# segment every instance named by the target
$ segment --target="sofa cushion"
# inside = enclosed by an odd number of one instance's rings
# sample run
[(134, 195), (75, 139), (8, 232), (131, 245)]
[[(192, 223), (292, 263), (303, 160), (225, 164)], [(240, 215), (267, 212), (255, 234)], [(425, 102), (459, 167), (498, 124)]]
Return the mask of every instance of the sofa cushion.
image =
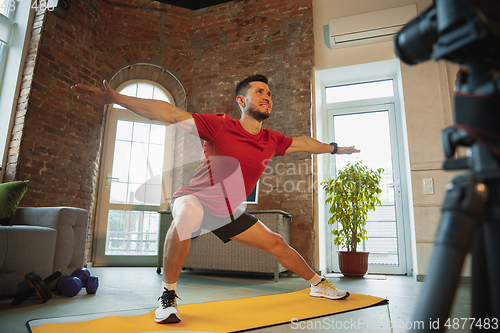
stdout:
[(0, 225), (10, 225), (11, 220), (15, 215), (18, 206), (21, 200), (27, 189), (29, 183), (29, 179), (25, 181), (18, 181), (3, 183), (0, 184)]
[(4, 226), (0, 227), (0, 239), (4, 240), (0, 245), (0, 295), (13, 294), (20, 291), (17, 286), (24, 281), (24, 276), (33, 271), (37, 272), (43, 279), (53, 273), (53, 266), (56, 244), (57, 230), (44, 227), (19, 225), (21, 226)]
[(70, 275), (73, 270), (83, 266), (85, 253), (88, 218), (88, 211), (84, 209), (69, 207), (18, 207), (16, 215), (11, 221), (12, 225), (35, 225), (50, 228), (57, 230), (56, 251), (53, 260), (53, 267), (54, 271), (61, 270), (64, 275)]

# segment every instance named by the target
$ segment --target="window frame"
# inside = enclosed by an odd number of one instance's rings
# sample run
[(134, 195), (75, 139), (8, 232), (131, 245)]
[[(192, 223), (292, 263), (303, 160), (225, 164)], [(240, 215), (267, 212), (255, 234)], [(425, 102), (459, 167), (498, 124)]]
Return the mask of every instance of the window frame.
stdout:
[[(139, 83), (144, 83), (152, 85), (161, 90), (169, 99), (169, 103), (175, 106), (175, 101), (171, 93), (164, 87), (158, 83), (157, 82), (145, 79), (132, 79), (121, 83), (115, 90), (118, 94), (119, 93), (131, 85)], [(109, 107), (116, 108), (115, 104), (114, 104)], [(120, 108), (124, 108), (122, 107), (117, 107)]]
[[(145, 120), (140, 116), (131, 111), (124, 108), (116, 108), (113, 104), (105, 106), (105, 118), (103, 141), (103, 146), (101, 154), (101, 161), (99, 175), (99, 193), (97, 202), (96, 223), (94, 234), (94, 238), (99, 240), (93, 242), (92, 251), (92, 260), (96, 266), (156, 266), (157, 260), (155, 255), (114, 255), (106, 254), (106, 246), (105, 242), (107, 235), (107, 225), (108, 221), (105, 217), (106, 213), (110, 211), (109, 207), (125, 207), (124, 211), (155, 212), (159, 210), (166, 210), (172, 194), (172, 179), (171, 175), (165, 176), (165, 171), (173, 169), (173, 157), (169, 164), (164, 163), (163, 168), (164, 175), (162, 185), (167, 190), (162, 192), (162, 202), (158, 205), (153, 205), (149, 204), (139, 205), (135, 203), (129, 204), (104, 203), (102, 200), (106, 198), (104, 193), (107, 182), (112, 181), (108, 166), (105, 159), (109, 158), (109, 154), (114, 154), (114, 148), (111, 149), (110, 140), (115, 141), (116, 136), (112, 135), (115, 130), (113, 128), (115, 119), (120, 117), (120, 114), (129, 114), (131, 122), (132, 121), (166, 124), (161, 122), (152, 120)], [(143, 79), (130, 79), (118, 84), (114, 90), (118, 93), (130, 85), (137, 83), (144, 83), (152, 85), (158, 88), (162, 91), (171, 99), (171, 103), (175, 106), (175, 101), (169, 91), (159, 83), (151, 80)], [(165, 151), (164, 158), (169, 155), (173, 156), (173, 147), (175, 135), (175, 126), (169, 125), (172, 131), (167, 133), (167, 137), (170, 137), (171, 146), (165, 145)]]
[[(381, 61), (315, 71), (315, 108), (314, 112), (315, 126), (315, 137), (320, 141), (324, 140), (328, 132), (328, 121), (326, 109), (339, 109), (351, 107), (360, 107), (372, 104), (379, 104), (394, 103), (395, 109), (398, 136), (400, 160), (401, 164), (401, 191), (403, 195), (403, 209), (406, 268), (407, 274), (411, 274), (414, 262), (413, 252), (414, 242), (412, 236), (410, 206), (411, 208), (411, 185), (409, 172), (408, 145), (406, 137), (406, 124), (404, 106), (404, 100), (401, 77), (401, 67), (399, 58)], [(393, 79), (395, 96), (327, 104), (325, 88), (331, 86), (343, 85), (374, 81), (384, 80)], [(316, 209), (318, 226), (319, 264), (321, 272), (326, 274), (331, 267), (333, 253), (326, 248), (333, 242), (327, 221), (329, 213), (326, 208), (324, 191), (318, 188), (318, 208)], [(317, 184), (325, 180), (326, 169), (330, 167), (330, 156), (317, 155)]]
[(0, 40), (0, 90), (2, 86), (5, 69), (6, 63), (6, 59), (8, 55), (9, 46), (12, 42), (12, 38), (13, 32), (17, 25), (17, 23), (13, 20), (17, 11), (17, 7), (12, 11), (8, 11), (6, 15), (0, 13), (0, 25), (4, 26), (8, 32), (9, 37), (6, 38), (6, 40)]
[[(10, 43), (6, 52), (4, 68), (0, 74), (0, 172), (0, 180), (3, 180), (6, 169), (7, 160), (12, 129), (14, 124), (17, 102), (19, 95), (24, 69), (25, 61), (28, 53), (31, 33), (36, 10), (30, 7), (31, 2), (27, 1), (17, 1), (16, 11), (9, 11), (10, 19), (17, 23), (12, 31)], [(2, 82), (7, 82), (7, 79), (10, 84), (2, 84)]]
[[(395, 81), (394, 83), (395, 78), (389, 77), (387, 78), (370, 80), (368, 81), (363, 81), (345, 84), (334, 84), (325, 86), (325, 103), (328, 104), (347, 103), (351, 102), (364, 101), (372, 99), (386, 98), (390, 98), (394, 97), (396, 93), (394, 87)], [(390, 82), (392, 91), (392, 95), (376, 96), (364, 98), (349, 99), (337, 101), (329, 101), (329, 95), (328, 90), (330, 89), (350, 87), (358, 87), (362, 85), (375, 84), (382, 82)]]

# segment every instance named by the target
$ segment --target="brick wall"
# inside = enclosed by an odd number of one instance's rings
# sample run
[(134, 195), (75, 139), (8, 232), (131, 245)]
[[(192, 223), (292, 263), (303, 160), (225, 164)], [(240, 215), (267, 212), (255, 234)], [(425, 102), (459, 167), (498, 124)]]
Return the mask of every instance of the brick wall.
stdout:
[[(91, 212), (91, 237), (94, 225), (99, 170), (103, 133), (103, 107), (77, 101), (69, 88), (74, 83), (101, 86), (103, 79), (110, 79), (121, 69), (132, 63), (144, 62), (158, 65), (172, 73), (183, 84), (188, 96), (187, 110), (197, 112), (226, 112), (232, 117), (239, 117), (233, 98), (235, 84), (248, 75), (259, 73), (268, 75), (274, 96), (273, 116), (264, 122), (264, 126), (291, 136), (311, 136), (311, 84), (313, 61), (312, 13), (311, 0), (241, 0), (196, 11), (179, 8), (148, 0), (73, 0), (67, 17), (59, 18), (50, 13), (39, 13), (33, 32), (31, 49), (24, 73), (25, 80), (19, 101), (16, 125), (12, 138), (5, 181), (31, 179), (30, 187), (22, 202), (22, 206), (52, 206), (63, 205), (81, 207)], [(282, 209), (294, 215), (292, 230), (292, 245), (312, 264), (314, 238), (312, 208), (312, 188), (307, 186), (312, 178), (311, 159), (308, 153), (274, 159), (268, 168), (266, 182), (262, 181), (258, 209)]]

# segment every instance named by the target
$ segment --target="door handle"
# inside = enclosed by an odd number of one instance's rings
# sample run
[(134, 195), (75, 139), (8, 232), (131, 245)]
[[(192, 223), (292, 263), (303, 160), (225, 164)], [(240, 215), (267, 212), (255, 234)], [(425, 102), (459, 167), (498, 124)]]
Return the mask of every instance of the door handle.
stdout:
[(388, 188), (393, 188), (395, 190), (395, 194), (399, 196), (401, 196), (401, 192), (399, 183), (397, 186), (395, 183), (389, 183), (388, 186)]
[(115, 177), (106, 177), (107, 180), (114, 181), (119, 181), (119, 178)]

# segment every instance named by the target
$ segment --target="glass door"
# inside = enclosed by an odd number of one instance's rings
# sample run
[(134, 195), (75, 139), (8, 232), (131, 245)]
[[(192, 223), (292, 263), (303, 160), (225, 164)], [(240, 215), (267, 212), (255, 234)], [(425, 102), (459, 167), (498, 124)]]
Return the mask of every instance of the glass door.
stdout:
[(171, 173), (166, 171), (172, 170), (172, 145), (175, 126), (150, 121), (124, 109), (112, 108), (107, 124), (101, 179), (99, 201), (94, 266), (121, 265), (155, 265), (158, 246), (159, 218), (158, 210), (162, 207), (171, 194)]
[[(350, 107), (328, 110), (328, 135), (330, 140), (336, 142), (341, 146), (355, 145), (362, 153), (350, 155), (335, 155), (331, 157), (329, 177), (333, 176), (349, 162), (359, 159), (373, 169), (384, 168), (380, 185), (382, 189), (381, 198), (382, 204), (373, 211), (368, 214), (367, 223), (368, 240), (358, 244), (358, 250), (370, 252), (369, 259), (369, 273), (400, 274), (406, 274), (406, 263), (404, 241), (400, 176), (396, 129), (393, 103), (377, 105)], [(330, 266), (334, 271), (338, 271), (338, 262), (337, 256), (332, 256)], [(338, 250), (331, 240), (333, 254)], [(338, 224), (332, 227), (337, 228)]]

